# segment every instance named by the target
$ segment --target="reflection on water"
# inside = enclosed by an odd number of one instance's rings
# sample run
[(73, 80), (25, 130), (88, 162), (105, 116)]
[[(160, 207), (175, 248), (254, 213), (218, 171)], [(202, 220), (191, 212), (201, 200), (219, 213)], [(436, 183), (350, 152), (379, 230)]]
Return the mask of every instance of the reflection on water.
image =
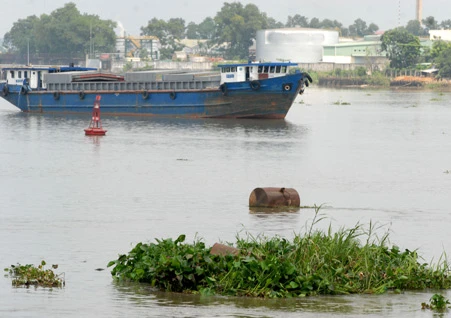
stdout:
[(281, 206), (279, 207), (251, 207), (250, 206), (249, 211), (251, 214), (255, 214), (259, 216), (264, 216), (273, 214), (277, 214), (280, 215), (284, 213), (292, 213), (299, 212), (301, 208), (299, 207), (293, 207)]
[[(350, 227), (360, 224), (380, 224), (382, 232), (389, 231), (391, 240), (402, 248), (417, 249), (427, 262), (451, 251), (449, 240), (451, 175), (443, 172), (451, 169), (451, 123), (450, 93), (415, 91), (389, 91), (333, 90), (313, 88), (298, 98), (285, 120), (242, 120), (102, 117), (102, 124), (109, 132), (103, 137), (86, 137), (83, 132), (90, 122), (90, 116), (29, 115), (8, 109), (0, 102), (0, 242), (0, 252), (3, 268), (17, 263), (38, 264), (43, 258), (66, 273), (66, 287), (61, 290), (13, 290), (8, 279), (0, 280), (0, 316), (13, 317), (73, 316), (78, 317), (288, 317), (328, 315), (349, 316), (421, 316), (420, 304), (430, 298), (432, 291), (401, 294), (324, 297), (312, 297), (305, 299), (270, 300), (161, 293), (142, 285), (123, 285), (115, 283), (108, 271), (96, 272), (119, 255), (130, 251), (136, 243), (186, 234), (188, 242), (198, 236), (209, 246), (216, 242), (236, 242), (236, 236), (258, 235), (291, 237), (308, 229), (316, 215), (313, 208), (272, 210), (250, 209), (248, 205), (249, 194), (257, 187), (288, 187), (298, 190), (302, 206), (322, 205), (321, 214), (327, 218), (314, 226), (320, 229)], [(339, 99), (351, 105), (333, 105)]]
[(199, 315), (203, 317), (269, 317), (298, 317), (301, 311), (303, 316), (312, 317), (323, 314), (331, 314), (343, 316), (358, 317), (363, 315), (376, 317), (390, 315), (394, 312), (403, 313), (407, 316), (414, 316), (421, 313), (421, 302), (428, 301), (427, 294), (411, 292), (403, 294), (395, 294), (391, 292), (385, 295), (322, 296), (296, 299), (267, 299), (239, 297), (206, 296), (176, 293), (167, 293), (157, 291), (145, 284), (135, 284), (114, 282), (113, 286), (117, 293), (117, 302), (123, 303), (124, 299), (135, 307), (151, 309), (157, 307), (162, 309), (163, 316), (180, 315), (184, 317), (190, 317)]

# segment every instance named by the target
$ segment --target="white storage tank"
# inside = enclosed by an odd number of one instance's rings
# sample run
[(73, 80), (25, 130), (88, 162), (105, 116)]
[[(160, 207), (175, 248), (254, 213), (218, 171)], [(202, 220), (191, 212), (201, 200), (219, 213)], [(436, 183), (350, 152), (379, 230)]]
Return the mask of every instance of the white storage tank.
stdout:
[(322, 61), (323, 55), (323, 45), (337, 44), (339, 41), (339, 35), (338, 31), (318, 29), (300, 28), (284, 28), (280, 29), (275, 29), (261, 30), (257, 31), (256, 44), (256, 61), (287, 61), (299, 63), (314, 63)]

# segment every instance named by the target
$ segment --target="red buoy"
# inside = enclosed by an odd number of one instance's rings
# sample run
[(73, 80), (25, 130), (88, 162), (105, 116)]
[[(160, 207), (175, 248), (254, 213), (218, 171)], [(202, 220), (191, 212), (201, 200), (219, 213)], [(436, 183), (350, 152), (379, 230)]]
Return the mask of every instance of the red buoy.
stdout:
[(107, 130), (103, 129), (101, 124), (100, 115), (100, 104), (101, 96), (97, 95), (94, 103), (92, 116), (90, 124), (88, 128), (84, 129), (85, 133), (85, 135), (94, 136), (102, 136), (106, 134)]

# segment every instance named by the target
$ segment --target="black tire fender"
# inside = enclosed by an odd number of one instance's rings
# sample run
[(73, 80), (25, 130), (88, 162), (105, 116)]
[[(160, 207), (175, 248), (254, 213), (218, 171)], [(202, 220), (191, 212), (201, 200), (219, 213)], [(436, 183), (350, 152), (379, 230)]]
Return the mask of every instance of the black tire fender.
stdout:
[(175, 91), (173, 91), (169, 93), (169, 97), (173, 100), (176, 98), (176, 94)]
[(260, 82), (256, 80), (254, 80), (250, 82), (250, 87), (254, 90), (259, 90), (261, 86)]
[[(313, 81), (311, 77), (308, 73), (304, 72), (303, 75), (303, 76), (307, 78), (310, 83), (314, 82)], [(308, 84), (307, 85), (308, 87)]]
[(60, 92), (57, 92), (57, 91), (53, 93), (53, 96), (54, 100), (59, 100), (60, 98)]
[(224, 83), (220, 85), (220, 89), (223, 95), (226, 96), (228, 92), (228, 89), (226, 84)]
[(5, 83), (5, 85), (2, 89), (2, 96), (6, 97), (6, 95), (7, 97), (9, 93), (9, 89), (7, 85)]
[(80, 100), (83, 100), (84, 99), (86, 95), (84, 91), (80, 91), (78, 94)]

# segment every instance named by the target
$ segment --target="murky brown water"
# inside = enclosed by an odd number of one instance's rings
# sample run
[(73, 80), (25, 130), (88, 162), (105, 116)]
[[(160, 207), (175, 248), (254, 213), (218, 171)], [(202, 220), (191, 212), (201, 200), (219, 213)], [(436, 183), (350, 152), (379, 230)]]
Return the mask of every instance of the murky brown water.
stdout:
[[(421, 311), (420, 304), (429, 300), (434, 291), (411, 292), (399, 295), (327, 297), (287, 300), (270, 300), (180, 295), (156, 292), (143, 285), (118, 285), (112, 280), (108, 270), (96, 271), (138, 242), (177, 236), (184, 233), (190, 241), (197, 235), (210, 245), (218, 241), (235, 241), (236, 233), (246, 233), (289, 236), (303, 231), (315, 212), (307, 208), (295, 213), (249, 213), (248, 196), (255, 187), (275, 186), (293, 187), (301, 194), (301, 205), (326, 204), (322, 211), (328, 218), (319, 225), (326, 227), (331, 223), (334, 228), (372, 222), (382, 226), (381, 231), (391, 231), (390, 240), (403, 248), (418, 249), (426, 261), (437, 260), (445, 250), (450, 255), (451, 247), (448, 233), (451, 223), (451, 94), (439, 92), (334, 90), (313, 88), (299, 98), (285, 121), (144, 119), (103, 118), (103, 124), (109, 130), (106, 137), (95, 138), (85, 137), (83, 130), (89, 123), (89, 118), (27, 115), (0, 101), (0, 266), (4, 268), (16, 263), (37, 265), (43, 258), (50, 264), (59, 264), (58, 271), (65, 272), (66, 288), (58, 290), (12, 288), (9, 278), (0, 278), (0, 317), (287, 317), (332, 315), (409, 317), (431, 315)], [(352, 105), (333, 105), (338, 100)]]

